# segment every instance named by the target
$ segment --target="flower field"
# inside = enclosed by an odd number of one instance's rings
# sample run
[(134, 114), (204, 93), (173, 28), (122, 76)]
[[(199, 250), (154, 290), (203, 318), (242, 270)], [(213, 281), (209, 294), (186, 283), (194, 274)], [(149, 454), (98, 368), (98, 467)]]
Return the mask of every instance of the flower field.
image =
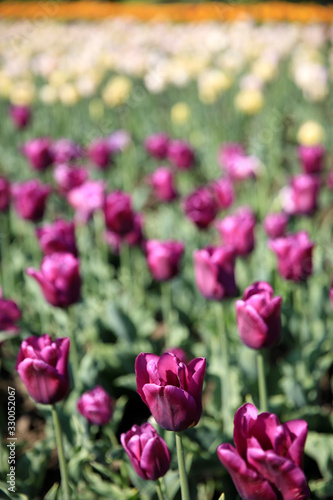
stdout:
[(0, 20), (0, 252), (1, 256), (0, 303), (1, 404), (0, 498), (16, 500), (62, 499), (99, 500), (306, 500), (333, 499), (333, 84), (333, 27), (328, 23), (259, 22), (244, 15), (233, 23), (201, 16), (186, 23), (160, 16), (148, 22), (132, 17), (116, 17), (104, 20), (54, 20), (50, 9), (61, 7), (48, 3), (38, 19)]

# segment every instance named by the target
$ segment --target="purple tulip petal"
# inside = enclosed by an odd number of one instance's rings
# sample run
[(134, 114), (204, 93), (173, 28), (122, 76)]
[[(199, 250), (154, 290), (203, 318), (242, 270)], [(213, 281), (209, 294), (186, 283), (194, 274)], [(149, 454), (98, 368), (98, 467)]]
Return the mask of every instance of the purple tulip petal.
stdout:
[(51, 404), (59, 400), (58, 396), (61, 389), (61, 382), (57, 370), (44, 362), (40, 360), (24, 359), (18, 366), (17, 370), (28, 390), (29, 394), (36, 402), (46, 404)]
[(147, 478), (151, 480), (155, 480), (165, 475), (170, 467), (170, 454), (165, 442), (160, 439), (159, 436), (155, 436), (148, 441), (142, 452), (140, 465), (142, 469), (146, 470)]
[(135, 361), (135, 368), (137, 387), (137, 391), (141, 397), (143, 401), (147, 404), (145, 396), (143, 392), (143, 385), (150, 383), (149, 375), (147, 369), (147, 364), (152, 361), (156, 363), (159, 358), (157, 355), (146, 353), (140, 353), (137, 357)]
[(236, 301), (237, 323), (242, 342), (247, 346), (253, 349), (260, 349), (265, 345), (268, 329), (268, 327), (262, 318), (252, 306), (243, 301), (239, 300)]
[(250, 403), (246, 403), (236, 411), (234, 422), (234, 431), (233, 436), (236, 447), (238, 452), (244, 460), (246, 457), (246, 442), (251, 434), (251, 430), (253, 426), (256, 421), (258, 415), (258, 411), (254, 405)]

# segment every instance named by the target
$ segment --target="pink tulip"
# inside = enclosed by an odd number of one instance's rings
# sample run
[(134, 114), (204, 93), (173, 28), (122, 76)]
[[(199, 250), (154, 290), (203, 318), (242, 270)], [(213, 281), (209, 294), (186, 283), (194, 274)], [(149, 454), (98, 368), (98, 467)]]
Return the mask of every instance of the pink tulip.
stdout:
[(92, 424), (100, 426), (105, 425), (109, 422), (112, 416), (114, 404), (113, 401), (107, 392), (100, 386), (96, 386), (95, 388), (82, 394), (77, 403), (77, 408), (80, 414), (82, 415)]
[(99, 138), (101, 139), (97, 139), (90, 144), (87, 151), (87, 155), (96, 166), (101, 169), (105, 170), (109, 166), (112, 161), (111, 149), (107, 139)]
[(15, 126), (18, 130), (24, 129), (29, 123), (31, 119), (31, 110), (29, 106), (12, 105), (9, 110), (10, 117)]
[(168, 143), (167, 156), (168, 160), (177, 168), (180, 170), (187, 170), (193, 167), (195, 162), (195, 154), (193, 148), (187, 142), (180, 140), (173, 140)]
[(307, 146), (303, 145), (298, 148), (299, 161), (300, 160), (303, 171), (307, 174), (313, 174), (320, 173), (322, 170), (325, 153), (325, 148), (321, 145)]
[(80, 186), (86, 181), (88, 177), (88, 173), (85, 168), (82, 167), (72, 166), (65, 163), (62, 163), (55, 166), (53, 174), (54, 179), (59, 189), (60, 193), (65, 194), (69, 193), (71, 190)]
[(290, 185), (282, 189), (281, 193), (281, 197), (283, 208), (288, 214), (295, 215), (311, 215), (316, 210), (320, 185), (318, 178), (307, 174), (300, 174), (292, 179)]
[(79, 186), (69, 191), (67, 195), (67, 202), (76, 210), (75, 217), (78, 222), (85, 223), (92, 217), (94, 212), (103, 208), (105, 195), (105, 183), (102, 181), (87, 180)]
[(285, 213), (281, 212), (282, 213), (273, 213), (267, 214), (263, 222), (263, 227), (265, 232), (269, 238), (274, 239), (283, 236), (285, 232), (288, 222), (289, 217)]
[(174, 185), (174, 176), (171, 170), (167, 167), (162, 166), (157, 168), (154, 173), (149, 176), (147, 180), (152, 187), (154, 196), (158, 200), (162, 202), (168, 202), (173, 200), (177, 197), (177, 193), (176, 189)]
[(145, 245), (147, 262), (150, 271), (154, 279), (158, 281), (167, 281), (178, 275), (179, 271), (180, 260), (184, 252), (184, 246), (181, 242), (171, 241), (148, 240)]
[(157, 133), (149, 136), (145, 139), (144, 144), (146, 150), (148, 154), (155, 158), (159, 160), (165, 159), (168, 151), (169, 139), (167, 135), (163, 133)]
[(215, 181), (212, 185), (218, 204), (220, 209), (225, 209), (229, 208), (232, 204), (234, 200), (235, 196), (233, 185), (229, 179), (225, 178), (222, 178)]
[(210, 187), (201, 187), (196, 190), (186, 197), (184, 201), (183, 207), (185, 215), (200, 229), (204, 229), (208, 228), (215, 218), (218, 212), (218, 204), (213, 191)]
[(20, 310), (16, 303), (12, 300), (6, 299), (3, 298), (2, 290), (0, 286), (0, 332), (17, 333), (19, 330), (16, 324), (15, 325), (16, 321), (20, 320), (22, 315)]
[(80, 145), (69, 139), (65, 138), (61, 138), (55, 141), (54, 141), (51, 148), (54, 161), (55, 164), (61, 164), (71, 162), (78, 159), (83, 155), (83, 151)]
[(22, 148), (22, 152), (29, 162), (33, 169), (39, 171), (43, 171), (52, 164), (54, 160), (52, 150), (52, 144), (50, 139), (46, 137), (37, 138), (31, 139), (24, 144)]
[(57, 252), (68, 252), (77, 257), (78, 252), (75, 237), (75, 227), (73, 222), (69, 222), (59, 219), (52, 224), (46, 224), (41, 227), (36, 229), (36, 233), (40, 247), (44, 255), (48, 255)]
[(43, 217), (45, 211), (47, 199), (51, 192), (51, 187), (47, 185), (43, 185), (38, 179), (34, 179), (21, 183), (14, 183), (11, 188), (11, 193), (13, 197), (14, 208), (16, 212), (21, 218), (35, 222), (40, 221)]
[(215, 224), (222, 238), (223, 244), (231, 246), (235, 249), (236, 254), (240, 256), (247, 256), (254, 248), (255, 243), (254, 234), (254, 230), (256, 222), (255, 217), (251, 209), (245, 207), (241, 207), (232, 215), (230, 215), (219, 221)]

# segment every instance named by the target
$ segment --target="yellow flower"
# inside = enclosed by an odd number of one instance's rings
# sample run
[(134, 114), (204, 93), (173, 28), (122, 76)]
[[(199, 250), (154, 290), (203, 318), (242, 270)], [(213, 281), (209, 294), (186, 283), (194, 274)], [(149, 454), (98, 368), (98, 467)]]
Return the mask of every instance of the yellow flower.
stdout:
[(48, 84), (41, 86), (39, 93), (39, 98), (44, 104), (49, 105), (54, 104), (57, 100), (58, 96), (57, 91), (52, 85), (46, 85)]
[(125, 76), (116, 76), (109, 80), (109, 81), (103, 90), (102, 95), (104, 102), (108, 105), (112, 107), (117, 106), (123, 104), (128, 100), (132, 87), (132, 83), (130, 79)]
[(222, 92), (226, 90), (230, 87), (231, 83), (231, 78), (223, 72), (219, 70), (212, 69), (207, 71), (201, 75), (198, 81), (199, 95), (200, 100), (205, 103), (210, 104), (214, 103)]
[(189, 107), (186, 103), (182, 102), (177, 102), (179, 103), (174, 104), (171, 109), (171, 119), (174, 124), (182, 124), (186, 123), (189, 119), (191, 115), (191, 111)]
[(34, 99), (35, 95), (35, 85), (31, 82), (25, 82), (23, 81), (13, 85), (10, 90), (9, 96), (10, 102), (16, 105), (27, 105), (31, 104)]
[(276, 64), (273, 63), (268, 60), (262, 59), (258, 59), (253, 65), (252, 69), (252, 73), (258, 77), (264, 82), (268, 82), (272, 80), (276, 77), (277, 73), (277, 68)]
[(302, 124), (298, 131), (297, 137), (300, 144), (310, 146), (322, 143), (325, 137), (325, 132), (323, 127), (317, 122), (309, 120)]
[(58, 90), (59, 94), (59, 98), (62, 103), (66, 106), (71, 106), (77, 103), (79, 99), (79, 95), (77, 90), (73, 84), (69, 83), (65, 83), (65, 84), (61, 86)]
[(265, 100), (261, 91), (256, 89), (244, 89), (237, 94), (235, 98), (235, 104), (236, 108), (245, 114), (254, 114), (258, 113), (261, 109)]

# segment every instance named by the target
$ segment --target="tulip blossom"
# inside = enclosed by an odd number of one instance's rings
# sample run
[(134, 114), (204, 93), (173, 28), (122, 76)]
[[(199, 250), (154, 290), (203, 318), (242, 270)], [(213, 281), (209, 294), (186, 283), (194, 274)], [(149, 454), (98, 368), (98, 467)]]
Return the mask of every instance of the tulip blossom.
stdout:
[(218, 153), (218, 161), (221, 167), (233, 181), (241, 181), (256, 175), (261, 168), (261, 164), (259, 160), (256, 156), (252, 156), (246, 155), (242, 145), (235, 143), (227, 143), (221, 147)]
[(137, 391), (150, 410), (157, 423), (165, 430), (182, 431), (197, 424), (201, 416), (202, 410), (202, 389), (206, 367), (206, 358), (197, 358), (186, 364), (182, 362), (174, 354), (166, 353), (160, 357), (156, 355), (147, 353), (141, 353), (136, 357), (135, 367), (137, 386)]
[(75, 228), (74, 223), (59, 219), (52, 224), (48, 224), (36, 229), (36, 233), (40, 247), (44, 255), (48, 255), (57, 252), (67, 252), (71, 253), (76, 257), (78, 253), (75, 237)]
[(102, 209), (104, 203), (105, 193), (105, 183), (102, 181), (87, 180), (79, 186), (69, 191), (67, 198), (68, 203), (76, 210), (75, 217), (77, 221), (84, 223), (88, 221), (96, 210)]
[(169, 139), (167, 135), (163, 133), (158, 133), (150, 135), (146, 138), (144, 142), (144, 146), (148, 154), (155, 158), (159, 160), (165, 159), (168, 151)]
[(168, 281), (179, 273), (180, 260), (184, 252), (184, 246), (181, 242), (171, 241), (148, 240), (145, 245), (147, 262), (150, 271), (155, 280), (160, 281)]
[(235, 265), (235, 252), (233, 247), (224, 246), (222, 247), (209, 247), (199, 250), (195, 250), (193, 254), (195, 279), (198, 289), (203, 296), (210, 300), (221, 300), (228, 297), (233, 297), (237, 294), (237, 289), (235, 281), (234, 269)]
[(274, 239), (283, 236), (285, 232), (288, 222), (289, 216), (282, 212), (280, 213), (271, 213), (267, 214), (263, 222), (263, 228), (265, 232), (269, 238)]
[(81, 292), (81, 279), (79, 269), (79, 260), (70, 253), (58, 252), (50, 255), (46, 255), (43, 259), (41, 265), (41, 270), (36, 270), (30, 267), (26, 269), (26, 273), (37, 281), (41, 287), (44, 296), (47, 302), (54, 306), (62, 308), (66, 308), (79, 301)]
[(133, 222), (132, 229), (128, 232), (124, 234), (119, 233), (112, 231), (107, 230), (105, 236), (106, 241), (115, 253), (119, 253), (120, 249), (123, 244), (130, 246), (137, 246), (141, 244), (143, 240), (143, 233), (142, 229), (143, 223), (143, 218), (142, 214), (137, 214), (135, 213), (133, 217)]
[(170, 162), (176, 167), (180, 170), (187, 170), (194, 166), (195, 160), (195, 154), (193, 148), (189, 144), (184, 141), (180, 140), (173, 140), (168, 143), (167, 157)]
[(12, 185), (11, 192), (13, 198), (14, 208), (16, 212), (21, 218), (35, 222), (40, 221), (43, 217), (46, 206), (47, 199), (51, 192), (51, 187), (43, 184), (37, 179), (33, 179), (22, 183), (15, 183)]
[(267, 282), (256, 282), (245, 290), (242, 300), (236, 300), (236, 310), (237, 324), (241, 340), (245, 345), (253, 349), (260, 349), (264, 347), (271, 347), (279, 340), (281, 332), (281, 316), (280, 314), (282, 301), (282, 297), (278, 296), (274, 297), (274, 290)]
[(22, 342), (15, 367), (24, 383), (29, 394), (37, 403), (48, 404), (53, 404), (65, 398), (69, 392), (70, 382), (68, 368), (68, 359), (70, 344), (69, 338), (59, 338), (52, 340), (48, 334), (44, 334), (40, 337), (32, 336), (27, 338)]
[(135, 224), (136, 215), (133, 210), (130, 195), (121, 191), (115, 191), (106, 195), (104, 206), (104, 212), (107, 230), (120, 236), (124, 236), (133, 231)]
[(234, 200), (235, 195), (233, 185), (230, 180), (226, 178), (222, 178), (215, 181), (212, 185), (212, 187), (220, 209), (225, 209), (229, 208), (232, 204)]
[(31, 119), (31, 110), (29, 106), (12, 105), (9, 110), (9, 114), (11, 119), (15, 126), (18, 130), (24, 129), (29, 123)]
[(33, 169), (39, 171), (43, 171), (52, 164), (54, 160), (52, 150), (52, 144), (50, 139), (46, 137), (41, 137), (32, 139), (25, 143), (22, 148), (22, 152), (29, 162)]
[(309, 238), (307, 232), (302, 231), (292, 234), (288, 234), (284, 237), (278, 238), (269, 242), (269, 247), (277, 255), (278, 263), (278, 270), (281, 276), (286, 279), (297, 282), (307, 279), (312, 273), (312, 258), (314, 243)]
[(19, 308), (14, 300), (4, 299), (2, 295), (2, 290), (0, 286), (0, 332), (17, 333), (19, 330), (15, 322), (21, 319), (21, 312)]
[(218, 204), (215, 196), (213, 190), (208, 187), (203, 187), (196, 190), (186, 197), (184, 201), (183, 207), (185, 215), (200, 229), (206, 229), (212, 222), (215, 218), (218, 212)]
[(88, 177), (88, 173), (86, 169), (82, 167), (78, 167), (69, 165), (65, 163), (62, 163), (55, 166), (53, 174), (54, 179), (58, 187), (61, 194), (68, 194), (71, 190), (80, 186), (86, 181)]
[(171, 458), (169, 450), (165, 442), (157, 433), (150, 423), (146, 423), (140, 426), (135, 425), (125, 433), (121, 434), (120, 441), (128, 456), (137, 474), (143, 479), (155, 481), (166, 474), (170, 467)]
[(107, 392), (100, 386), (96, 386), (95, 388), (82, 394), (77, 403), (77, 408), (80, 414), (82, 415), (92, 424), (100, 426), (105, 425), (109, 422), (112, 416), (114, 404), (113, 401)]
[(115, 131), (109, 136), (108, 136), (106, 140), (112, 154), (116, 154), (126, 150), (130, 145), (131, 143), (131, 137), (129, 133), (125, 130), (120, 129)]
[(59, 164), (67, 163), (75, 160), (81, 157), (83, 153), (81, 146), (75, 142), (67, 138), (61, 138), (55, 141), (54, 141), (51, 148), (53, 157), (54, 163)]
[(251, 209), (243, 207), (232, 215), (230, 215), (221, 220), (216, 222), (216, 226), (222, 238), (224, 244), (227, 245), (233, 246), (237, 255), (242, 256), (246, 256), (252, 252), (255, 243), (254, 236), (254, 229), (256, 222), (255, 217)]
[(10, 203), (10, 184), (8, 180), (4, 177), (0, 177), (0, 212), (4, 212), (8, 210)]
[(247, 403), (237, 410), (234, 420), (234, 437), (235, 447), (228, 443), (220, 445), (217, 449), (217, 455), (222, 464), (229, 471), (240, 497), (244, 500), (307, 500), (310, 496), (310, 491), (302, 467), (303, 455), (307, 432), (307, 423), (303, 420), (292, 420), (281, 424), (275, 414), (266, 412), (259, 415), (254, 405)]
[(147, 181), (152, 187), (153, 193), (156, 199), (162, 202), (166, 202), (171, 201), (177, 197), (177, 193), (176, 189), (174, 185), (174, 176), (171, 170), (167, 167), (161, 166), (155, 170), (155, 172), (148, 177)]
[(292, 179), (290, 185), (283, 188), (280, 194), (283, 208), (288, 214), (295, 215), (310, 215), (317, 209), (317, 201), (320, 187), (320, 183), (317, 177), (307, 174), (300, 174)]
[(226, 143), (221, 145), (218, 152), (218, 163), (223, 170), (225, 168), (228, 172), (229, 166), (233, 164), (234, 159), (245, 155), (245, 151), (242, 145), (238, 143)]
[(304, 173), (308, 174), (312, 174), (321, 173), (323, 166), (323, 162), (325, 154), (325, 149), (322, 145), (318, 144), (319, 145), (307, 146), (303, 145), (298, 147), (298, 154), (301, 165)]
[(97, 139), (90, 144), (87, 151), (87, 155), (96, 166), (101, 169), (106, 169), (112, 161), (111, 150), (110, 146), (108, 143), (107, 139), (100, 138), (102, 139)]

